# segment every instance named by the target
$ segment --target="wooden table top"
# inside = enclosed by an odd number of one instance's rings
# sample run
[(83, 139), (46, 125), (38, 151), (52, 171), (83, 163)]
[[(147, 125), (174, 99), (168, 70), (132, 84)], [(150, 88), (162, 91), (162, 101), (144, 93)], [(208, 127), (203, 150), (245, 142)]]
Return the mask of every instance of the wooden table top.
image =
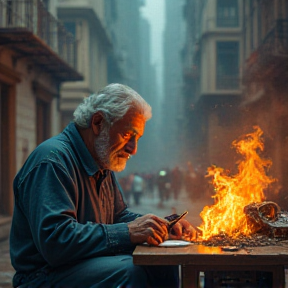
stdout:
[(133, 261), (135, 265), (255, 265), (259, 266), (264, 265), (288, 265), (288, 242), (278, 242), (282, 244), (275, 246), (251, 247), (247, 247), (240, 249), (237, 251), (224, 251), (219, 247), (209, 247), (192, 243), (188, 246), (182, 247), (155, 247), (144, 245), (138, 245), (133, 253)]

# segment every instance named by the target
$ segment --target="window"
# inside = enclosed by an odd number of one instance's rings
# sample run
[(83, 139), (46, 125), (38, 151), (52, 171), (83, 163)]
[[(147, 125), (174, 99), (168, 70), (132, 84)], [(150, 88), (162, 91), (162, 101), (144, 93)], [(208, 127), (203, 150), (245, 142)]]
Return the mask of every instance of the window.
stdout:
[(238, 6), (238, 0), (218, 0), (217, 3), (217, 27), (238, 27), (239, 25)]
[(7, 215), (9, 214), (8, 208), (9, 206), (9, 187), (7, 179), (9, 179), (9, 169), (6, 168), (9, 167), (9, 149), (11, 149), (9, 146), (8, 138), (9, 129), (7, 129), (9, 126), (8, 121), (9, 121), (8, 96), (9, 90), (8, 86), (0, 83), (0, 117), (1, 121), (0, 132), (0, 152), (1, 150), (0, 157), (0, 214)]
[(40, 99), (38, 99), (36, 100), (37, 118), (37, 145), (38, 145), (50, 137), (50, 103), (48, 103)]
[(64, 26), (67, 31), (67, 32), (71, 33), (74, 37), (75, 39), (76, 37), (76, 23), (74, 22), (64, 22), (64, 24), (63, 22)]
[(76, 29), (76, 22), (71, 22), (64, 22), (64, 27), (68, 34), (70, 33), (69, 41), (64, 41), (64, 43), (60, 44), (60, 48), (59, 50), (60, 54), (62, 53), (65, 55), (67, 52), (68, 63), (73, 66), (76, 70), (77, 68), (77, 43), (76, 45), (72, 45), (72, 42), (74, 42), (76, 38), (77, 40)]
[(9, 0), (7, 2), (7, 25), (13, 25), (13, 19), (12, 14), (13, 16), (13, 9), (12, 2), (13, 1)]
[(261, 26), (262, 21), (261, 23), (262, 19), (261, 17), (262, 11), (262, 6), (259, 6), (257, 13), (257, 23), (258, 33), (257, 31), (258, 37), (258, 45), (262, 40), (262, 24)]
[(229, 42), (217, 42), (217, 48), (216, 46), (217, 51), (216, 78), (216, 88), (222, 90), (239, 89), (239, 43), (235, 41), (231, 41)]

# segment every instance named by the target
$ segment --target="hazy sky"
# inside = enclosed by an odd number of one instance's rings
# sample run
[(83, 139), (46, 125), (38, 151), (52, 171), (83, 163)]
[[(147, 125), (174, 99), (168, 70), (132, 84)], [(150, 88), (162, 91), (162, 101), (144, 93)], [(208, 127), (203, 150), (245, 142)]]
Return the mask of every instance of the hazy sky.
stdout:
[(165, 22), (164, 15), (164, 9), (165, 5), (164, 0), (146, 0), (146, 4), (142, 8), (143, 15), (149, 20), (151, 27), (151, 48), (153, 52), (151, 56), (152, 56), (152, 63), (157, 63), (162, 54), (162, 36)]
[[(156, 71), (158, 79), (160, 81), (163, 71), (162, 72), (163, 64), (162, 66), (163, 60), (163, 48), (162, 44), (163, 38), (163, 33), (165, 22), (164, 16), (165, 10), (165, 0), (146, 0), (146, 5), (141, 8), (144, 16), (146, 18), (149, 20), (151, 27), (151, 63), (156, 64)], [(159, 82), (160, 88), (160, 91), (162, 91), (162, 84), (163, 83)]]

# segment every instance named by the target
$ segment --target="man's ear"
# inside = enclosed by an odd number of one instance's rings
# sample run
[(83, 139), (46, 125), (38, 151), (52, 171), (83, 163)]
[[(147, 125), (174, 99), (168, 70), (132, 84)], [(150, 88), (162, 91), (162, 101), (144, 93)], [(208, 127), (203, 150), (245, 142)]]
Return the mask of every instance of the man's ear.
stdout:
[(104, 118), (101, 112), (97, 112), (92, 116), (91, 127), (92, 129), (94, 134), (96, 135), (94, 136), (98, 136), (100, 133), (102, 127), (102, 123)]

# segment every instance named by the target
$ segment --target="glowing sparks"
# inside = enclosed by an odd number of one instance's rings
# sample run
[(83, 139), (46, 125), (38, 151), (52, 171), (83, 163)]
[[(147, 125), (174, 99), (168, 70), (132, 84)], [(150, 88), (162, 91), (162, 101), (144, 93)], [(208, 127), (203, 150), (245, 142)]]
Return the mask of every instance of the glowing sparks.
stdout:
[(266, 171), (273, 163), (269, 160), (260, 158), (257, 152), (264, 150), (264, 145), (261, 137), (263, 132), (257, 125), (254, 132), (246, 135), (239, 140), (234, 141), (232, 144), (236, 151), (243, 156), (243, 160), (239, 161), (238, 166), (238, 174), (229, 176), (229, 172), (215, 166), (208, 167), (208, 177), (212, 177), (212, 182), (215, 192), (214, 198), (215, 204), (211, 206), (206, 206), (200, 214), (203, 221), (199, 228), (203, 233), (201, 238), (205, 240), (212, 236), (224, 233), (232, 237), (236, 237), (240, 234), (248, 235), (252, 233), (247, 224), (246, 217), (242, 209), (247, 205), (254, 202), (262, 202), (265, 198), (264, 191), (270, 183), (276, 180), (266, 175)]

